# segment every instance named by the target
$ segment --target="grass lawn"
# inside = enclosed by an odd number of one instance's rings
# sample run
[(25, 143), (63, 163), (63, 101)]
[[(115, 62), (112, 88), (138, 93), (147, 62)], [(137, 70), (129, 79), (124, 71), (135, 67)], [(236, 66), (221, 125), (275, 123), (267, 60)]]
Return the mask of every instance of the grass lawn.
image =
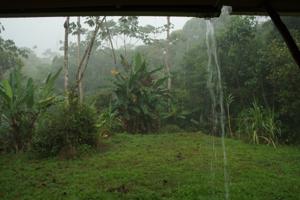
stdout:
[[(81, 158), (73, 160), (60, 160), (56, 158), (39, 160), (30, 158), (26, 155), (0, 155), (0, 199), (26, 199), (31, 200), (38, 199), (45, 200), (74, 199), (90, 200), (113, 199), (176, 199), (180, 200), (191, 199), (211, 200), (216, 199), (224, 199), (223, 161), (220, 138), (215, 138), (216, 148), (216, 160), (212, 151), (212, 137), (199, 133), (176, 133), (178, 134), (138, 135), (118, 134), (105, 141), (105, 148), (100, 152), (93, 153)], [(283, 146), (276, 149), (267, 146), (246, 144), (236, 140), (226, 139), (227, 146), (230, 199), (241, 200), (245, 199), (254, 200), (291, 200), (300, 199), (300, 148)]]

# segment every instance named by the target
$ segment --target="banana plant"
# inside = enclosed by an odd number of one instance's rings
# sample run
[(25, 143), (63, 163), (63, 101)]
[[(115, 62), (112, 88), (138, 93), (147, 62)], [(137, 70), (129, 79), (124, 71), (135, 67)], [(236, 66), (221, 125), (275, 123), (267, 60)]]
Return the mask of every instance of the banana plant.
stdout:
[(169, 94), (165, 84), (167, 77), (158, 78), (154, 75), (162, 69), (161, 67), (150, 71), (147, 67), (147, 64), (140, 54), (136, 54), (133, 64), (130, 64), (122, 57), (122, 63), (124, 67), (124, 72), (114, 72), (115, 78), (113, 83), (115, 87), (114, 92), (115, 96), (114, 107), (123, 123), (125, 130), (129, 132), (148, 132), (155, 131), (158, 129), (160, 118), (160, 110), (167, 102), (167, 98)]
[(0, 91), (1, 113), (0, 126), (10, 127), (5, 131), (1, 131), (0, 139), (7, 140), (8, 148), (13, 149), (17, 152), (29, 147), (36, 121), (42, 112), (43, 112), (57, 101), (57, 97), (53, 94), (54, 85), (55, 81), (60, 73), (61, 69), (57, 71), (54, 75), (50, 74), (48, 76), (44, 83), (40, 86), (36, 86), (32, 78), (27, 79), (22, 76), (20, 67), (11, 72), (8, 79), (3, 80), (0, 84)]

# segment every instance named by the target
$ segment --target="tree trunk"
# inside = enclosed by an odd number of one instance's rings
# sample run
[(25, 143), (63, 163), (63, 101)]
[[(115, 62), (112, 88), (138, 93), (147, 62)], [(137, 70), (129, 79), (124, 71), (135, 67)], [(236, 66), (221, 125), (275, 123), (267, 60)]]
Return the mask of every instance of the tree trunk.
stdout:
[[(109, 28), (107, 27), (107, 23), (106, 26), (106, 28), (108, 36), (108, 37), (110, 44), (112, 52), (114, 64), (116, 68), (117, 62), (114, 46), (112, 40), (111, 34)], [(105, 21), (106, 22), (106, 18)]]
[(166, 49), (165, 62), (167, 75), (168, 75), (167, 87), (170, 92), (171, 89), (171, 79), (170, 66), (171, 68), (170, 63), (170, 57), (169, 53), (170, 41), (170, 25), (171, 25), (170, 21), (170, 17), (168, 15), (167, 20), (167, 27), (166, 32), (167, 30), (167, 34), (166, 43), (167, 41)]
[(96, 21), (96, 24), (95, 29), (93, 33), (89, 43), (84, 53), (82, 58), (81, 58), (77, 71), (76, 78), (77, 76), (76, 85), (78, 89), (79, 84), (82, 80), (84, 74), (86, 70), (87, 66), (90, 56), (95, 40), (98, 32), (102, 24), (106, 17), (102, 17), (104, 18), (100, 21), (99, 20), (99, 16)]
[(264, 103), (264, 105), (268, 108), (270, 108), (270, 105), (266, 96), (265, 89), (263, 88), (265, 88), (263, 79), (262, 76), (260, 80), (261, 84), (260, 84), (262, 96)]
[(231, 125), (230, 110), (230, 106), (228, 102), (227, 105), (227, 114), (228, 126), (231, 138), (232, 136), (233, 138), (233, 134)]
[(0, 82), (3, 78), (4, 70), (2, 72), (1, 66), (0, 68)]
[[(79, 67), (80, 64), (80, 60), (81, 62), (80, 55), (80, 48), (81, 38), (81, 34), (80, 32), (81, 30), (80, 17), (77, 17), (77, 28), (78, 26), (77, 33), (77, 46), (78, 44), (77, 49), (77, 63)], [(78, 88), (79, 102), (82, 103), (83, 101), (83, 84), (81, 80), (79, 83), (78, 81)], [(78, 75), (79, 76), (82, 72), (81, 70)], [(77, 77), (78, 80), (81, 77)]]
[[(170, 56), (169, 52), (170, 42), (170, 25), (171, 25), (170, 21), (170, 17), (168, 15), (167, 17), (167, 25), (166, 32), (167, 36), (166, 38), (165, 55), (165, 70), (168, 77), (167, 82), (167, 87), (168, 91), (171, 91), (171, 80), (170, 63)], [(168, 110), (171, 111), (171, 100), (169, 97), (168, 102)]]
[(68, 75), (69, 77), (68, 70), (68, 43), (69, 27), (69, 23), (70, 17), (66, 17), (66, 20), (64, 24), (65, 32), (64, 49), (64, 89), (66, 96), (68, 92)]
[(124, 56), (127, 60), (127, 52), (126, 43), (125, 34), (123, 34), (123, 38), (124, 52)]

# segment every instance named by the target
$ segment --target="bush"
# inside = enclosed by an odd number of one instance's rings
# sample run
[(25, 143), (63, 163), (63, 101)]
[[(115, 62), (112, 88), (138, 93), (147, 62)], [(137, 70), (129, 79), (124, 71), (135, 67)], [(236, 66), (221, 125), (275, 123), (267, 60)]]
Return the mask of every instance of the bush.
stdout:
[(178, 125), (174, 124), (168, 124), (164, 126), (160, 129), (160, 132), (165, 133), (174, 133), (183, 132), (183, 131)]
[(1, 113), (0, 118), (0, 144), (2, 149), (8, 151), (13, 151), (17, 152), (26, 150), (30, 148), (33, 133), (34, 133), (36, 122), (38, 119), (47, 109), (58, 101), (58, 97), (54, 93), (54, 84), (61, 70), (59, 70), (55, 75), (49, 74), (45, 82), (39, 86), (32, 81), (34, 79), (23, 77), (19, 67), (10, 73), (9, 78), (1, 81), (0, 86), (0, 109)]
[(112, 134), (114, 132), (120, 131), (122, 127), (122, 123), (120, 119), (117, 115), (117, 112), (114, 112), (112, 109), (111, 103), (110, 105), (109, 103), (109, 107), (101, 112), (100, 117), (99, 117), (97, 126), (100, 130), (101, 135), (104, 136), (108, 136)]
[(86, 105), (67, 106), (63, 105), (59, 105), (53, 109), (40, 121), (37, 131), (33, 139), (33, 150), (39, 155), (43, 157), (52, 156), (57, 155), (63, 151), (67, 151), (71, 149), (74, 149), (73, 153), (77, 153), (76, 152), (77, 147), (84, 144), (94, 146), (97, 144), (97, 140), (96, 113), (94, 109)]
[(272, 144), (275, 148), (275, 144), (277, 141), (277, 139), (281, 131), (280, 132), (279, 122), (275, 120), (275, 115), (273, 111), (268, 109), (265, 109), (254, 102), (251, 108), (245, 110), (241, 112), (238, 118), (237, 123), (238, 129), (238, 133), (242, 135), (247, 134), (249, 140), (254, 143), (257, 144), (263, 143)]
[(94, 96), (92, 98), (95, 105), (96, 109), (101, 111), (104, 110), (110, 105), (112, 97), (112, 92), (109, 90), (108, 89), (104, 90), (103, 89), (101, 90)]
[(163, 68), (159, 68), (154, 70), (149, 70), (146, 63), (138, 53), (131, 65), (126, 60), (122, 59), (122, 63), (124, 67), (124, 71), (122, 72), (114, 71), (112, 72), (115, 77), (114, 82), (114, 92), (115, 98), (113, 102), (114, 108), (117, 112), (118, 116), (121, 120), (124, 128), (127, 132), (140, 133), (145, 133), (157, 131), (159, 129), (161, 117), (161, 110), (167, 106), (167, 97), (169, 97), (169, 93), (164, 84), (166, 80), (166, 77), (160, 78), (155, 77), (155, 73), (160, 71)]
[(91, 146), (92, 145), (85, 144), (81, 144), (83, 145), (79, 145), (77, 148), (77, 154), (79, 157), (83, 157), (83, 158), (87, 156), (91, 155), (97, 151), (94, 150), (96, 149)]
[[(0, 117), (0, 153), (3, 152), (8, 152), (11, 148), (13, 146), (12, 141), (13, 140), (9, 138), (10, 136), (8, 129), (9, 131), (9, 125), (6, 121), (2, 120), (2, 122)], [(1, 113), (1, 109), (0, 111)]]

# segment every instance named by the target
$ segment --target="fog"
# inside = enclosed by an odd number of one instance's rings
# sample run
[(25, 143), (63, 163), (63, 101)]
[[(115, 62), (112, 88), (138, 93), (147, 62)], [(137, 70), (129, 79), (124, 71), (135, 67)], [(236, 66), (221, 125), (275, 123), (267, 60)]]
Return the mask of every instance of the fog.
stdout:
[[(222, 199), (230, 200), (249, 199), (281, 199), (290, 200), (299, 199), (300, 193), (300, 133), (300, 105), (299, 70), (284, 41), (270, 19), (254, 16), (229, 15), (228, 11), (213, 19), (163, 17), (113, 17), (114, 23), (110, 17), (81, 17), (81, 23), (77, 23), (77, 17), (72, 17), (69, 23), (64, 24), (65, 18), (36, 18), (2, 19), (0, 23), (6, 30), (0, 34), (0, 199), (72, 199), (76, 197), (83, 199)], [(300, 21), (298, 17), (281, 17), (298, 45), (300, 43)], [(88, 20), (90, 27), (84, 26), (84, 20)]]
[[(5, 26), (5, 31), (1, 34), (4, 39), (11, 39), (15, 42), (17, 46), (23, 47), (27, 47), (33, 49), (37, 55), (42, 56), (43, 52), (48, 49), (55, 51), (59, 51), (60, 46), (60, 41), (62, 41), (64, 36), (64, 30), (63, 26), (65, 18), (61, 17), (46, 17), (42, 18), (4, 18), (0, 19), (0, 22)], [(165, 17), (140, 17), (140, 24), (143, 25), (149, 24), (157, 27), (166, 24), (166, 20)], [(174, 26), (174, 30), (183, 28), (184, 23), (190, 19), (189, 17), (172, 17), (171, 22)], [(117, 17), (112, 17), (115, 18), (117, 21)]]

